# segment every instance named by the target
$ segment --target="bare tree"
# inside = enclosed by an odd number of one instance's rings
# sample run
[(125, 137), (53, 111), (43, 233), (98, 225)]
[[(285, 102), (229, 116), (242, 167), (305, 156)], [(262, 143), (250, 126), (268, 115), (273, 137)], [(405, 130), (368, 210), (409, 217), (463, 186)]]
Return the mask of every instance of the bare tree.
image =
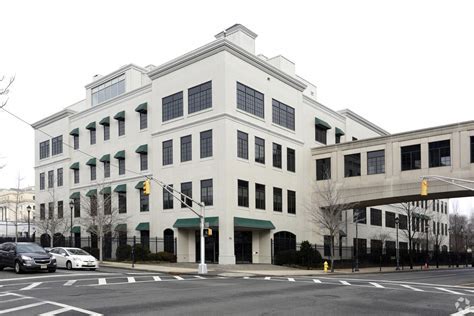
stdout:
[(8, 100), (8, 95), (10, 91), (9, 90), (15, 79), (15, 76), (10, 77), (7, 81), (3, 75), (0, 79), (0, 98), (1, 102), (0, 104), (0, 108), (2, 108), (7, 104)]

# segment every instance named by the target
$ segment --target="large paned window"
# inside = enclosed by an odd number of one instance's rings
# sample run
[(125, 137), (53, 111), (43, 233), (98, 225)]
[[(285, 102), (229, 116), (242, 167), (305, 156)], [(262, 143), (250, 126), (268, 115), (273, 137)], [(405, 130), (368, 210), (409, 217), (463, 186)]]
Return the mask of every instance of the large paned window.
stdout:
[(372, 174), (378, 174), (385, 173), (385, 154), (384, 150), (378, 150), (380, 151), (375, 151), (367, 152), (367, 172), (369, 175)]
[(169, 165), (173, 164), (173, 141), (171, 140), (167, 140), (169, 141), (164, 141), (162, 144), (162, 155), (163, 165)]
[(119, 213), (126, 213), (127, 211), (127, 201), (126, 192), (122, 192), (118, 193), (118, 209)]
[(292, 130), (295, 130), (295, 110), (291, 107), (274, 99), (272, 101), (272, 119), (273, 123), (274, 123)]
[(237, 131), (237, 156), (240, 158), (244, 159), (248, 159), (248, 134), (240, 131)]
[(401, 147), (401, 170), (404, 171), (409, 170), (420, 169), (421, 167), (421, 147), (418, 143), (418, 145), (414, 145)]
[(354, 223), (365, 224), (367, 223), (367, 213), (366, 208), (357, 208), (353, 209), (353, 221)]
[(238, 180), (238, 206), (245, 207), (249, 207), (249, 182), (247, 181), (242, 180)]
[(49, 172), (48, 170), (48, 188), (53, 188), (54, 186), (54, 170), (50, 170)]
[(54, 137), (51, 142), (52, 144), (52, 156), (60, 154), (63, 152), (63, 137), (61, 134), (60, 136)]
[(49, 152), (50, 142), (48, 139), (47, 141), (41, 142), (39, 146), (40, 150), (40, 159), (48, 158), (49, 156)]
[(110, 126), (108, 125), (104, 125), (103, 127), (104, 137), (104, 141), (109, 140), (110, 138)]
[(92, 106), (99, 104), (115, 97), (125, 92), (125, 73), (119, 76), (96, 87), (92, 88), (91, 92), (92, 94)]
[(63, 201), (58, 201), (57, 203), (58, 215), (58, 219), (62, 219), (64, 215), (64, 206)]
[(327, 144), (327, 128), (317, 125), (315, 125), (315, 140), (323, 144)]
[(386, 211), (385, 214), (385, 226), (389, 228), (395, 228), (395, 213)]
[(265, 164), (265, 140), (261, 138), (257, 137), (255, 137), (255, 162)]
[(91, 181), (96, 180), (96, 167), (95, 165), (91, 165), (90, 168), (90, 177)]
[(40, 220), (44, 220), (46, 216), (45, 205), (43, 202), (41, 205), (40, 203)]
[(274, 187), (273, 190), (273, 211), (278, 212), (282, 212), (283, 199), (282, 194), (282, 190), (283, 189)]
[(273, 160), (273, 167), (282, 169), (282, 146), (278, 144), (274, 143), (272, 144)]
[(146, 129), (148, 125), (148, 117), (147, 112), (139, 112), (139, 123), (140, 129)]
[(49, 202), (48, 205), (48, 219), (53, 219), (54, 215), (54, 202)]
[(104, 193), (103, 197), (104, 213), (106, 215), (110, 215), (111, 213), (111, 194), (107, 193)]
[(258, 91), (244, 85), (238, 82), (237, 83), (237, 108), (257, 116), (264, 119), (264, 95)]
[(407, 222), (408, 217), (405, 215), (398, 214), (400, 215), (398, 215), (399, 219), (399, 229), (407, 229), (408, 225), (408, 220)]
[(97, 196), (95, 195), (91, 196), (90, 197), (90, 215), (93, 216), (97, 216)]
[[(172, 194), (168, 192), (169, 191), (164, 188), (163, 189), (163, 209), (173, 209), (173, 198)], [(172, 192), (173, 185), (167, 185), (168, 188), (169, 186), (169, 190)]]
[(449, 166), (451, 165), (450, 144), (450, 140), (446, 140), (442, 141), (433, 142), (429, 143), (429, 166), (430, 168), (434, 167)]
[(210, 81), (188, 89), (188, 114), (190, 114), (208, 108), (212, 107), (212, 81)]
[(190, 135), (185, 136), (181, 137), (181, 162), (184, 162), (192, 160), (192, 136)]
[(91, 129), (90, 132), (90, 143), (91, 145), (96, 144), (96, 131), (95, 129)]
[(185, 198), (184, 196), (181, 196), (181, 207), (184, 208), (187, 206), (193, 207), (191, 197), (192, 199), (192, 182), (184, 182), (186, 183), (181, 183), (181, 192), (189, 198)]
[(102, 162), (104, 163), (104, 178), (106, 178), (110, 177), (110, 163), (111, 162), (107, 161)]
[(331, 179), (331, 158), (324, 158), (322, 159), (317, 159), (316, 162), (316, 180), (326, 180)]
[(148, 168), (148, 154), (146, 153), (140, 153), (140, 169), (141, 171), (149, 169)]
[(344, 157), (345, 177), (349, 177), (360, 176), (361, 172), (360, 153), (355, 154), (345, 155)]
[(213, 180), (211, 179), (207, 179), (205, 180), (201, 180), (201, 202), (203, 202), (206, 206), (210, 206), (213, 205)]
[(74, 179), (74, 183), (77, 184), (80, 182), (80, 174), (78, 169), (74, 169), (73, 171)]
[(81, 209), (80, 207), (81, 205), (80, 198), (75, 198), (74, 200), (73, 198), (74, 210), (74, 217), (76, 218), (80, 217), (80, 213)]
[(380, 209), (372, 208), (370, 210), (370, 215), (371, 221), (370, 219), (370, 224), (374, 226), (382, 226), (382, 212)]
[(122, 136), (125, 135), (125, 120), (118, 120), (118, 136)]
[(287, 212), (290, 214), (296, 214), (296, 192), (294, 191), (288, 190), (287, 193), (287, 201), (288, 205)]
[(183, 116), (183, 93), (182, 91), (175, 94), (169, 96), (162, 99), (162, 120), (163, 122), (179, 117)]
[(79, 136), (77, 135), (73, 135), (73, 147), (75, 150), (79, 149)]
[(118, 159), (118, 168), (119, 166), (118, 174), (120, 175), (124, 175), (125, 173), (125, 159)]
[(63, 186), (63, 168), (58, 168), (57, 171), (57, 185), (58, 187)]
[(44, 190), (45, 188), (45, 173), (41, 173), (39, 174), (40, 184), (40, 190)]
[(256, 209), (260, 209), (265, 210), (265, 185), (256, 183), (255, 185), (255, 189), (256, 195), (255, 193), (256, 205)]
[(142, 188), (140, 191), (139, 189), (140, 195), (140, 212), (148, 212), (149, 210), (149, 195), (144, 194), (144, 190)]
[(295, 150), (290, 148), (287, 148), (287, 170), (291, 172), (295, 172), (296, 168), (296, 163)]
[(208, 130), (200, 133), (200, 158), (203, 158), (212, 157), (213, 153), (212, 138), (212, 130)]

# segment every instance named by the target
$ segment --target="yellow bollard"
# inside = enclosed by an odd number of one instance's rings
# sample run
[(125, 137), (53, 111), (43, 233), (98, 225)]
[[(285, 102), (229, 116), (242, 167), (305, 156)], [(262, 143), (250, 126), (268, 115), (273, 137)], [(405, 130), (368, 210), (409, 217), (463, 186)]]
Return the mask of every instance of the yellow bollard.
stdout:
[(324, 272), (327, 273), (328, 269), (328, 263), (326, 260), (324, 263)]

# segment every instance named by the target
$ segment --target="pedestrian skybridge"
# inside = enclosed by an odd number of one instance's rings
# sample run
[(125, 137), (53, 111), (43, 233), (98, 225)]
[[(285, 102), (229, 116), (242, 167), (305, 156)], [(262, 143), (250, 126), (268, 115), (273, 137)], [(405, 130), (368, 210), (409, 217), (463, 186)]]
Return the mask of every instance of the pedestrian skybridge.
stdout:
[[(429, 181), (428, 196), (420, 196), (420, 189), (421, 177), (433, 175), (474, 181), (474, 121), (466, 122), (424, 129), (385, 136), (313, 148), (312, 153), (315, 171), (312, 176), (316, 178), (314, 191), (317, 197), (321, 197), (321, 193), (329, 188), (328, 181), (340, 192), (344, 203), (358, 203), (358, 206), (368, 206), (381, 205), (413, 201), (474, 196), (474, 192), (451, 184), (431, 179)], [(474, 184), (462, 183), (473, 188)]]

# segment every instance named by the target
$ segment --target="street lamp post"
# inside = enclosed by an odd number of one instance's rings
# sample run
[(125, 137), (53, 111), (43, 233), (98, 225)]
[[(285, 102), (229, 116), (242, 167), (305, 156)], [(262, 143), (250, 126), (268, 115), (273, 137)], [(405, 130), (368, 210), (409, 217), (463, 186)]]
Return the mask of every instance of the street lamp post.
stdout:
[(425, 226), (426, 240), (426, 257), (425, 266), (428, 267), (429, 257), (429, 244), (428, 240), (429, 232), (429, 226), (430, 228), (428, 221)]
[(396, 269), (397, 271), (400, 270), (399, 261), (399, 240), (398, 236), (399, 222), (399, 218), (398, 215), (395, 219), (396, 229)]
[(27, 206), (28, 218), (28, 239), (32, 238), (30, 236), (30, 218), (31, 206), (29, 205)]
[(355, 266), (354, 271), (357, 272), (359, 271), (359, 266), (358, 249), (358, 220), (357, 218), (355, 225), (356, 223), (356, 242), (355, 249), (356, 255)]
[(72, 247), (72, 243), (73, 225), (73, 217), (74, 201), (72, 200), (71, 199), (69, 203), (70, 209), (70, 237), (69, 246)]

